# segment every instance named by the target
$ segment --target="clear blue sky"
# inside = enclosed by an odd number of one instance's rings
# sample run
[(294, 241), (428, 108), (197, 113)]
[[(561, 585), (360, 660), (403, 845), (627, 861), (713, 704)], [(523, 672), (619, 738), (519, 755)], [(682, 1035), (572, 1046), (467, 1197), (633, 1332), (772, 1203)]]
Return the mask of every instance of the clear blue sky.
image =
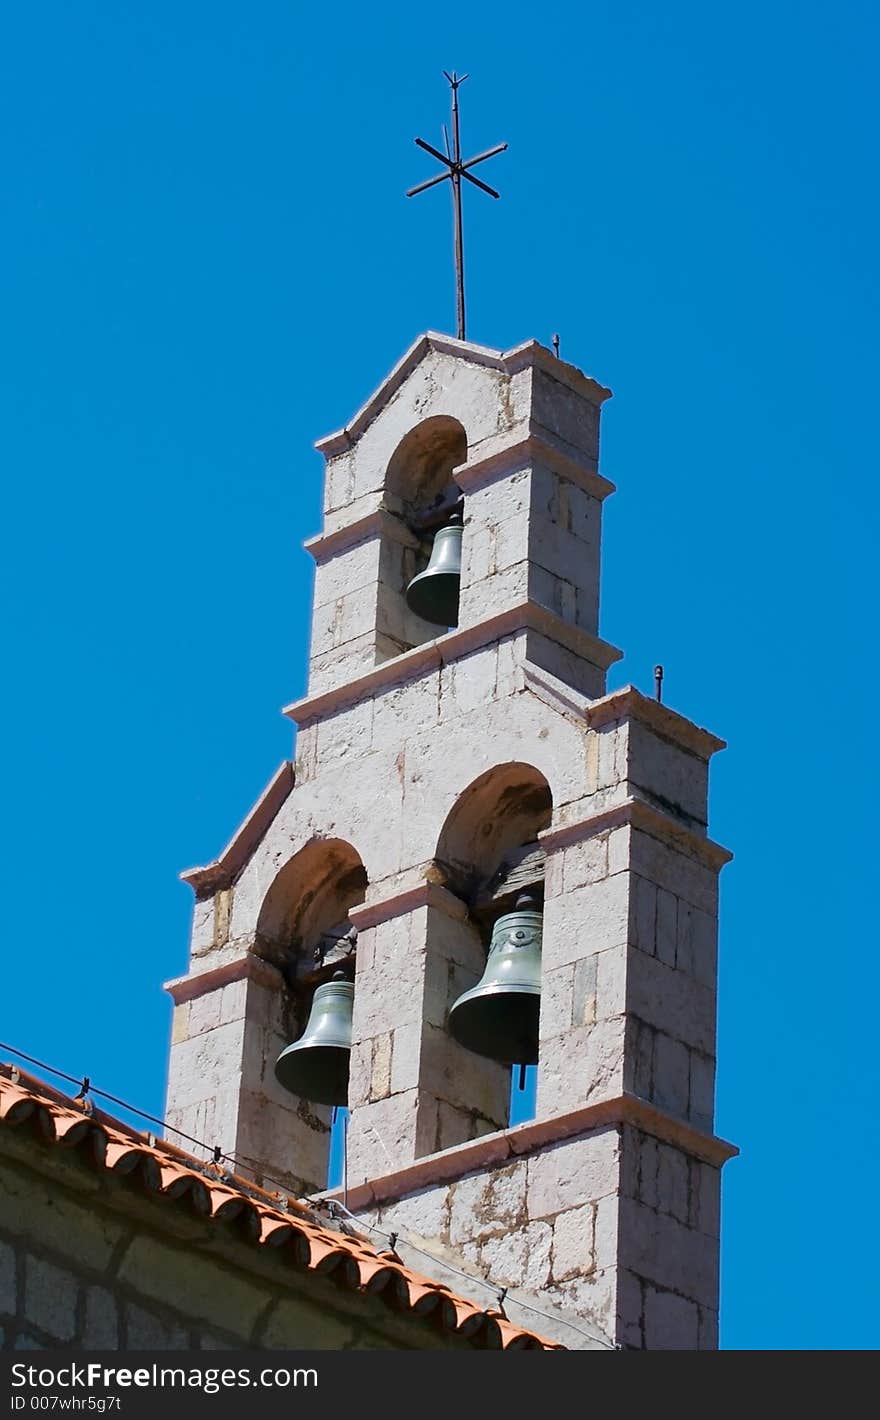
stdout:
[(292, 745), (278, 708), (304, 690), (311, 568), (300, 542), (319, 528), (321, 462), (311, 442), (344, 422), (419, 332), (454, 325), (446, 189), (406, 202), (402, 192), (434, 170), (412, 137), (437, 142), (447, 103), (442, 67), (472, 71), (463, 93), (465, 147), (511, 146), (492, 166), (503, 202), (467, 191), (470, 336), (497, 348), (560, 331), (563, 354), (616, 390), (604, 416), (603, 470), (620, 488), (607, 507), (602, 632), (628, 653), (610, 681), (649, 688), (654, 661), (664, 661), (668, 703), (730, 740), (713, 773), (712, 834), (737, 854), (723, 874), (718, 1131), (743, 1147), (725, 1175), (723, 1337), (726, 1347), (876, 1347), (877, 1005), (876, 789), (877, 335), (877, 6), (867, 3), (614, 3), (448, 7), (263, 4), (43, 0), (6, 11), (0, 71), (3, 123), (0, 390), (5, 526), (3, 1038), (155, 1111), (162, 1104), (170, 1009), (159, 983), (185, 970), (190, 899), (177, 871), (213, 857)]

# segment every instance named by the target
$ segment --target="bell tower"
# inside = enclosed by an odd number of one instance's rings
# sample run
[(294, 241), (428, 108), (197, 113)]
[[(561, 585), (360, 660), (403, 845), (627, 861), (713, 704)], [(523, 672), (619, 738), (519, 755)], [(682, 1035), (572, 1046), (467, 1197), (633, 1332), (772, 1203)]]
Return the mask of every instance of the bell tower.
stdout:
[[(707, 836), (708, 761), (724, 742), (631, 686), (606, 694), (606, 671), (622, 654), (598, 635), (602, 503), (614, 488), (598, 471), (600, 407), (611, 392), (534, 341), (504, 352), (430, 333), (417, 341), (348, 426), (317, 444), (326, 461), (323, 529), (307, 545), (316, 565), (308, 695), (284, 711), (298, 725), (295, 766), (283, 765), (220, 858), (183, 875), (197, 894), (189, 973), (168, 986), (175, 1002), (167, 1107), (171, 1125), (217, 1144), (256, 1179), (306, 1195), (326, 1188), (330, 1103), (343, 1090), (350, 1009), (346, 1206), (354, 1215), (510, 1289), (510, 1298), (574, 1320), (608, 1345), (709, 1350), (717, 1345), (720, 1168), (736, 1150), (713, 1134), (718, 873), (730, 855)], [(511, 1062), (524, 1057), (524, 1030), (539, 1060), (536, 1118), (509, 1126)]]

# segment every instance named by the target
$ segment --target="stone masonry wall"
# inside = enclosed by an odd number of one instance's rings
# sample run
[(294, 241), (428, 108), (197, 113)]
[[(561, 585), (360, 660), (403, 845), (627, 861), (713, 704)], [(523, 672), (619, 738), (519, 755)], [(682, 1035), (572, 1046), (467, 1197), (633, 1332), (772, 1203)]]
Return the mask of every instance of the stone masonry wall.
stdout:
[(357, 1209), (358, 1217), (385, 1230), (424, 1239), (438, 1256), (454, 1257), (498, 1285), (533, 1295), (543, 1309), (584, 1322), (622, 1347), (640, 1349), (715, 1349), (717, 1342), (719, 1202), (720, 1169), (630, 1125), (600, 1129), (535, 1150), (530, 1155), (464, 1172), (461, 1178), (424, 1187), (376, 1206)]
[(329, 1281), (313, 1274), (301, 1275), (238, 1241), (215, 1242), (216, 1229), (181, 1210), (134, 1198), (116, 1181), (95, 1176), (70, 1163), (50, 1178), (28, 1166), (18, 1145), (18, 1159), (7, 1157), (5, 1143), (0, 1165), (0, 1349), (18, 1351), (70, 1346), (80, 1350), (296, 1349), (443, 1349), (463, 1344), (415, 1321), (393, 1317), (378, 1301), (337, 1290)]

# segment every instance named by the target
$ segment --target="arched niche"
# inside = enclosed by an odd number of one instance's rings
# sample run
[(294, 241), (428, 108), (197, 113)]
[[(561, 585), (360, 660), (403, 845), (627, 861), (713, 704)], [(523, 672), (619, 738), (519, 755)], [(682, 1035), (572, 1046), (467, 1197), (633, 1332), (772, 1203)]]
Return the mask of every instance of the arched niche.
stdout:
[[(441, 908), (429, 908), (427, 946), (433, 977), (449, 982), (443, 1009), (444, 1020), (458, 995), (476, 985), (484, 972), (493, 923), (503, 911), (510, 911), (518, 893), (517, 881), (539, 898), (543, 895), (543, 852), (536, 841), (540, 831), (550, 825), (553, 798), (546, 778), (531, 765), (512, 761), (494, 767), (472, 782), (458, 797), (440, 832), (433, 866), (435, 877), (468, 905), (468, 916), (441, 916)], [(490, 1127), (502, 1128), (510, 1123), (512, 1068), (464, 1049), (454, 1041), (448, 1029), (434, 1039), (433, 1078), (447, 1081), (447, 1098), (440, 1097), (438, 1114), (446, 1129), (437, 1147), (461, 1143)]]
[(526, 845), (534, 844), (539, 832), (549, 826), (552, 814), (552, 794), (547, 780), (539, 770), (525, 763), (509, 762), (494, 767), (472, 782), (457, 799), (445, 822), (438, 841), (435, 860), (438, 871), (453, 889), (471, 902), (485, 891), (504, 869), (505, 862)]
[(468, 443), (465, 427), (452, 416), (440, 415), (427, 418), (404, 435), (387, 465), (384, 489), (384, 505), (395, 516), (386, 524), (381, 544), (377, 617), (377, 664), (444, 634), (450, 628), (424, 620), (409, 608), (405, 591), (414, 577), (428, 566), (437, 530), (448, 521), (452, 513), (462, 510), (462, 496), (453, 479), (453, 469), (467, 459)]
[(462, 424), (452, 416), (438, 415), (426, 419), (406, 434), (389, 460), (385, 481), (385, 501), (390, 510), (409, 518), (423, 516), (444, 503), (460, 496), (452, 477), (453, 469), (466, 461), (468, 446), (467, 434)]
[(277, 874), (264, 899), (257, 922), (257, 938), (262, 953), (288, 967), (299, 957), (309, 958), (326, 933), (345, 930), (350, 909), (364, 900), (367, 878), (360, 856), (351, 844), (336, 838), (314, 838), (293, 855)]

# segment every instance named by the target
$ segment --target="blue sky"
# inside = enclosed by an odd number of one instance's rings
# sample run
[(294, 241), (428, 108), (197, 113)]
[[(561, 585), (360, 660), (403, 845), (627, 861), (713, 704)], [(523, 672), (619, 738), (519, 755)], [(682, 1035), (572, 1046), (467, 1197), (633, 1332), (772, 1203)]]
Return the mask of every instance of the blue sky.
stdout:
[(878, 981), (874, 834), (876, 639), (877, 9), (867, 3), (634, 4), (556, 5), (467, 6), (466, 19), (408, 6), (187, 3), (44, 2), (5, 14), (0, 79), (5, 140), (0, 233), (0, 429), (4, 475), (4, 977), (0, 1037), (153, 1111), (161, 1109), (170, 1015), (160, 982), (185, 970), (190, 897), (176, 873), (213, 857), (292, 745), (278, 708), (304, 691), (311, 566), (299, 544), (320, 527), (321, 464), (312, 440), (344, 423), (420, 331), (454, 327), (448, 194), (441, 188), (407, 203), (402, 193), (434, 170), (412, 137), (438, 141), (448, 102), (441, 68), (471, 70), (462, 95), (465, 148), (511, 145), (491, 166), (503, 202), (466, 193), (470, 337), (499, 348), (560, 331), (563, 354), (615, 389), (604, 415), (603, 470), (620, 488), (606, 508), (602, 633), (627, 653), (609, 681), (650, 687), (653, 663), (664, 662), (666, 701), (730, 740), (714, 767), (711, 833), (737, 854), (722, 879), (718, 1130), (743, 1148), (725, 1175), (722, 1339), (727, 1348), (875, 1347), (876, 1007)]

